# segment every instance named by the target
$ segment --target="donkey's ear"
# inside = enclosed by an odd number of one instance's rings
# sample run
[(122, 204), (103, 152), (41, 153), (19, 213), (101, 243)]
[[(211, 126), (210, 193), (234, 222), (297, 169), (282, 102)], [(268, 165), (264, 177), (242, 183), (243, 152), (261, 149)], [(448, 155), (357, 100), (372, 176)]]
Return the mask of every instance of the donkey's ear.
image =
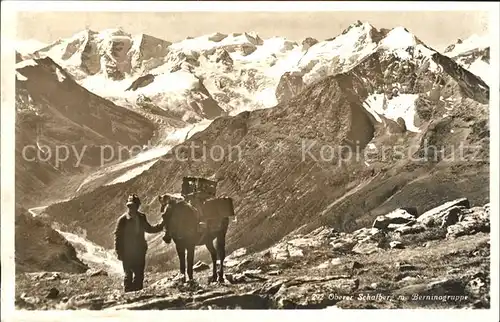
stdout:
[(162, 202), (160, 201), (162, 201), (162, 196), (160, 195), (157, 196), (158, 201)]

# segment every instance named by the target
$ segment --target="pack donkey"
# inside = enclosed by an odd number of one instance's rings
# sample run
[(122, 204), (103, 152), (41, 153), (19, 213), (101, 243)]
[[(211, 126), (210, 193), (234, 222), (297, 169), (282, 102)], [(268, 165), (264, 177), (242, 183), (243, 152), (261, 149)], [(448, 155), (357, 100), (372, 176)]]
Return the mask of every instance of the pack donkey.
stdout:
[[(212, 262), (212, 282), (224, 283), (224, 265), (226, 236), (230, 217), (235, 216), (231, 197), (215, 198), (214, 182), (203, 178), (184, 177), (182, 196), (170, 194), (159, 195), (158, 199), (161, 205), (161, 212), (165, 222), (166, 235), (163, 240), (168, 244), (171, 238), (174, 241), (179, 260), (182, 281), (186, 282), (186, 257), (187, 259), (187, 273), (189, 280), (193, 280), (194, 251), (196, 246), (205, 245), (211, 256)], [(221, 263), (217, 273), (217, 258)]]

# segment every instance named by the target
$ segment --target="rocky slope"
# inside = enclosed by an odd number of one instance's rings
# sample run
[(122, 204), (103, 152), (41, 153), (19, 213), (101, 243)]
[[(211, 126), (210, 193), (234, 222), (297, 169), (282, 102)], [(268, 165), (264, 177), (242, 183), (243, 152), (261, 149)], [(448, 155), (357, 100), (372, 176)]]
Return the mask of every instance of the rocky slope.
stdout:
[(121, 278), (107, 275), (103, 270), (92, 270), (85, 274), (60, 274), (40, 273), (18, 274), (16, 286), (16, 307), (22, 309), (150, 310), (165, 309), (289, 309), (306, 308), (310, 309), (411, 308), (490, 308), (490, 275), (489, 268), (490, 248), (489, 205), (471, 208), (468, 199), (452, 200), (417, 217), (411, 209), (398, 209), (376, 219), (371, 227), (364, 227), (351, 233), (339, 232), (329, 227), (321, 227), (307, 234), (292, 234), (269, 249), (256, 254), (249, 254), (246, 249), (237, 249), (226, 260), (226, 282), (222, 284), (208, 284), (209, 266), (201, 262), (197, 263), (194, 283), (181, 284), (175, 277), (176, 271), (147, 274), (145, 290), (124, 294), (121, 290)]
[(71, 196), (81, 182), (93, 170), (105, 163), (110, 163), (119, 159), (126, 160), (131, 154), (128, 149), (134, 146), (142, 147), (154, 135), (155, 125), (142, 116), (119, 106), (88, 91), (76, 83), (66, 71), (49, 58), (21, 60), (16, 65), (16, 142), (15, 148), (16, 204), (21, 205), (16, 210), (16, 270), (21, 271), (49, 270), (67, 272), (81, 272), (83, 265), (77, 258), (75, 249), (58, 233), (51, 228), (51, 223), (43, 223), (32, 218), (25, 209)]
[(34, 272), (43, 271), (55, 271), (69, 273), (84, 273), (88, 268), (77, 256), (76, 251), (70, 243), (48, 225), (37, 219), (33, 218), (31, 214), (21, 207), (17, 207), (15, 219), (15, 251), (16, 273)]
[[(23, 60), (16, 65), (16, 108), (17, 112), (16, 127), (16, 178), (19, 200), (26, 208), (32, 205), (30, 198), (42, 197), (39, 194), (47, 189), (55, 179), (59, 179), (65, 174), (86, 173), (89, 168), (101, 166), (101, 161), (111, 162), (119, 157), (119, 146), (130, 147), (147, 143), (153, 136), (155, 127), (152, 123), (140, 115), (117, 105), (90, 92), (78, 85), (66, 71), (48, 57), (43, 59)], [(121, 158), (126, 160), (129, 156), (128, 149), (122, 149)], [(106, 155), (101, 159), (101, 150), (106, 148)], [(44, 194), (45, 199), (50, 194)]]

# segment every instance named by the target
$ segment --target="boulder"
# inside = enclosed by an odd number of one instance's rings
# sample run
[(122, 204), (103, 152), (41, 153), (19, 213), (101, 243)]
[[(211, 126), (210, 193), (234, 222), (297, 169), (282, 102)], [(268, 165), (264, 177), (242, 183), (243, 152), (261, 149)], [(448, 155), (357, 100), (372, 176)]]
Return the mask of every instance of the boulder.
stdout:
[(404, 249), (404, 245), (399, 241), (391, 241), (389, 244), (390, 248), (393, 249)]
[(406, 227), (410, 227), (414, 225), (415, 223), (413, 220), (412, 222), (401, 224), (389, 224), (386, 228), (386, 230), (390, 231), (394, 231), (401, 228)]
[(398, 270), (402, 272), (409, 271), (413, 271), (419, 269), (415, 266), (410, 264), (402, 263), (398, 263), (397, 266), (398, 266)]
[(323, 240), (327, 240), (332, 237), (338, 236), (338, 232), (334, 229), (335, 228), (322, 226), (312, 231), (305, 236), (311, 238), (313, 237), (317, 239)]
[(386, 235), (383, 231), (376, 228), (362, 228), (353, 232), (351, 237), (355, 244), (353, 246), (351, 250), (355, 253), (362, 254), (369, 254), (380, 251), (379, 247), (386, 241)]
[(49, 299), (54, 299), (58, 297), (60, 292), (59, 291), (57, 288), (52, 287), (52, 289), (51, 287), (47, 293), (46, 298)]
[(382, 249), (378, 248), (379, 244), (375, 242), (362, 242), (357, 244), (353, 247), (352, 252), (359, 254), (370, 254), (378, 252)]
[(280, 270), (271, 270), (273, 271), (269, 271), (268, 270), (267, 275), (273, 276), (276, 276), (282, 274), (282, 271)]
[(460, 273), (462, 271), (458, 268), (452, 268), (448, 270), (447, 273), (449, 275), (456, 275)]
[(443, 228), (456, 224), (459, 220), (459, 218), (462, 213), (462, 208), (455, 206), (449, 209), (442, 214), (440, 227)]
[(199, 304), (194, 303), (191, 308), (213, 308), (211, 307), (220, 308), (228, 308), (251, 309), (267, 309), (271, 305), (269, 300), (265, 297), (264, 297), (257, 294), (246, 293), (242, 294), (229, 294), (211, 298), (205, 300)]
[[(462, 209), (466, 209), (470, 208), (470, 204), (467, 198), (461, 198), (451, 201), (447, 202), (426, 212), (417, 218), (417, 221), (427, 227), (431, 227), (443, 224), (442, 223), (444, 218), (450, 216), (449, 213), (452, 208), (461, 207)], [(451, 219), (453, 216), (451, 214)], [(454, 212), (455, 210), (451, 210)]]
[(317, 247), (321, 246), (324, 242), (325, 241), (319, 238), (308, 238), (310, 237), (300, 238), (300, 237), (288, 241), (287, 243), (296, 247)]
[(353, 239), (357, 240), (358, 241), (365, 241), (369, 239), (374, 240), (378, 240), (386, 235), (385, 234), (385, 233), (377, 228), (362, 228), (353, 232), (352, 235)]
[(141, 301), (112, 306), (112, 307), (105, 309), (108, 310), (156, 310), (172, 308), (177, 308), (181, 307), (185, 304), (183, 300), (180, 296), (176, 295), (175, 296), (171, 296), (163, 298), (157, 299), (149, 299)]
[(425, 227), (421, 224), (418, 224), (418, 223), (411, 226), (402, 226), (394, 230), (395, 233), (399, 234), (399, 236), (401, 236), (411, 234), (417, 234), (422, 232), (425, 231)]
[(248, 258), (242, 259), (235, 259), (231, 257), (229, 257), (225, 259), (224, 264), (225, 267), (234, 267), (238, 268), (243, 266), (246, 264), (250, 263), (252, 261)]
[(333, 266), (336, 266), (342, 264), (343, 262), (341, 258), (334, 258), (330, 260), (329, 264)]
[(351, 239), (337, 239), (339, 240), (335, 240), (330, 243), (331, 246), (333, 251), (346, 252), (347, 252), (351, 251), (354, 246), (355, 246), (357, 242), (355, 240)]
[(205, 270), (210, 268), (211, 267), (207, 264), (201, 261), (198, 261), (197, 263), (193, 265), (193, 271), (198, 272)]
[(411, 223), (415, 223), (416, 217), (403, 209), (397, 209), (385, 215), (378, 216), (375, 220), (372, 226), (373, 228), (382, 229), (388, 229), (390, 224), (391, 226), (390, 228), (396, 229), (400, 227), (394, 225), (407, 225)]
[(341, 265), (343, 262), (341, 258), (334, 258), (330, 260), (328, 260), (326, 261), (317, 266), (317, 269), (324, 269), (329, 268), (335, 266)]
[(244, 273), (241, 274), (248, 275), (255, 275), (263, 273), (261, 269), (249, 269), (242, 272)]
[(414, 216), (415, 218), (418, 217), (418, 211), (416, 207), (401, 207), (400, 209), (404, 210), (408, 213)]
[[(318, 309), (333, 305), (341, 299), (340, 295), (342, 294), (351, 295), (359, 286), (359, 280), (355, 279), (340, 279), (328, 280), (328, 278), (322, 279), (315, 279), (315, 283), (305, 283), (290, 286), (282, 285), (273, 298), (274, 298), (276, 308), (281, 309), (294, 309), (303, 308)], [(334, 296), (334, 294), (339, 296), (338, 298)]]
[(351, 265), (351, 269), (359, 269), (364, 267), (365, 266), (357, 261), (354, 261)]
[(404, 287), (395, 291), (394, 294), (396, 296), (406, 296), (411, 299), (415, 301), (422, 302), (436, 302), (436, 300), (431, 298), (432, 296), (455, 295), (465, 295), (465, 288), (464, 284), (461, 280), (453, 278), (444, 278), (446, 279), (436, 280), (426, 283), (415, 284)]
[(474, 207), (469, 210), (464, 212), (461, 217), (459, 222), (456, 223), (447, 227), (447, 231), (446, 238), (454, 238), (465, 235), (469, 235), (474, 234), (480, 232), (489, 232), (490, 228), (489, 211), (483, 207)]
[(486, 285), (485, 281), (480, 278), (474, 278), (467, 283), (466, 287), (469, 293), (473, 294), (476, 296), (480, 295), (481, 293), (485, 293), (485, 289), (487, 289), (487, 285)]
[(108, 272), (102, 269), (94, 269), (86, 272), (87, 275), (92, 277), (99, 276), (108, 276)]
[(287, 280), (272, 280), (274, 281), (265, 282), (263, 286), (253, 291), (255, 294), (272, 295), (276, 294), (280, 289), (286, 281)]
[(238, 258), (243, 256), (247, 254), (247, 249), (245, 248), (239, 248), (232, 252), (228, 257), (233, 258)]
[(248, 272), (244, 272), (245, 273), (227, 273), (226, 272), (225, 277), (229, 283), (233, 284), (244, 283), (252, 282), (257, 280), (259, 281), (263, 281), (267, 280), (267, 278), (254, 274)]
[(325, 269), (329, 267), (329, 261), (326, 261), (322, 263), (315, 268), (317, 269)]
[(328, 245), (331, 237), (335, 235), (335, 230), (328, 227), (320, 227), (307, 234), (295, 234), (288, 237), (269, 249), (270, 255), (275, 259), (285, 259), (289, 257), (299, 257), (303, 256), (304, 252), (310, 249), (317, 249)]
[(303, 251), (299, 248), (295, 246), (285, 243), (279, 243), (279, 244), (269, 249), (270, 253), (272, 259), (277, 260), (285, 260), (292, 257), (302, 257), (303, 255)]

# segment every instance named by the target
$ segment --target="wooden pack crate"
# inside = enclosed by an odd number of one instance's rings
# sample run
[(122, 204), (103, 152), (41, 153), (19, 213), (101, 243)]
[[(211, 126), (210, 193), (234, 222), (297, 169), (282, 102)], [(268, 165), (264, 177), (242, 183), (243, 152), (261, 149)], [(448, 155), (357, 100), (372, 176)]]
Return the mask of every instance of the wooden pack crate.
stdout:
[(181, 194), (185, 197), (189, 195), (197, 193), (202, 193), (196, 196), (198, 197), (209, 198), (214, 198), (216, 195), (217, 182), (215, 181), (209, 180), (205, 178), (197, 177), (184, 177), (182, 183)]
[(232, 217), (235, 216), (233, 202), (232, 198), (226, 197), (222, 197), (220, 198), (213, 198), (206, 201), (202, 203), (201, 208), (201, 212), (204, 220), (209, 220), (220, 219), (228, 217)]

